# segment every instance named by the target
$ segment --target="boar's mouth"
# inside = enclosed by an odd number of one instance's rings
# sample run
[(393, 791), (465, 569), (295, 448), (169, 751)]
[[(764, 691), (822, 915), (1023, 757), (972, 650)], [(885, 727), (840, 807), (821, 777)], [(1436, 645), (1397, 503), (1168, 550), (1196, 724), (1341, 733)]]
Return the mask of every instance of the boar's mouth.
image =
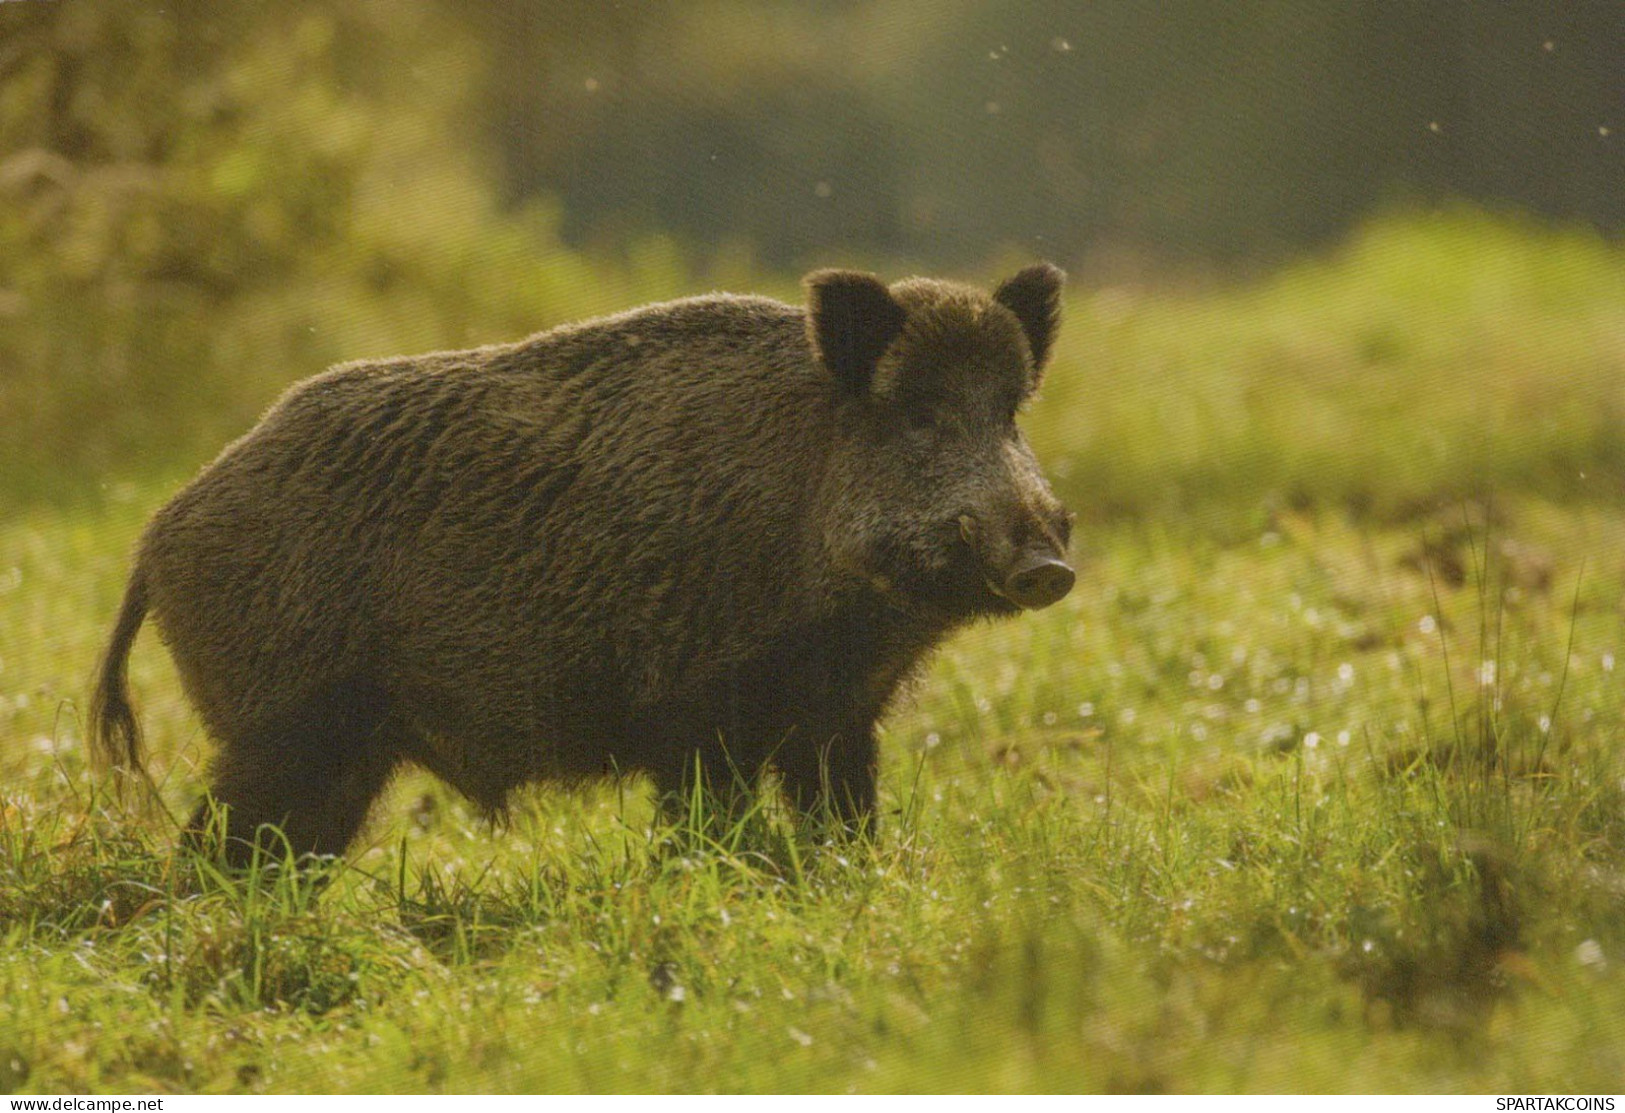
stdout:
[(936, 533), (927, 538), (891, 537), (871, 558), (863, 575), (872, 589), (892, 608), (924, 618), (952, 623), (980, 617), (1009, 617), (1050, 606), (1066, 596), (1074, 586), (1075, 574), (1052, 539), (1043, 536), (1018, 547), (1009, 542), (988, 544), (969, 514), (949, 520), (950, 537), (955, 529), (962, 544), (944, 546), (948, 538)]

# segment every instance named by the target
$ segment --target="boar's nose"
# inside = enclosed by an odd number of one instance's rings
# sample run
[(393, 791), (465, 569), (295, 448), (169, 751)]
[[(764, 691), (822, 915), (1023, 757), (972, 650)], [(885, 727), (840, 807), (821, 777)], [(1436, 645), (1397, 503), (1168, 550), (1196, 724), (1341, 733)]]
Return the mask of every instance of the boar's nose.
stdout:
[(1069, 593), (1075, 582), (1075, 571), (1063, 561), (1047, 554), (1033, 553), (1021, 559), (1005, 579), (1004, 594), (1013, 602), (1024, 609), (1039, 609), (1057, 602)]

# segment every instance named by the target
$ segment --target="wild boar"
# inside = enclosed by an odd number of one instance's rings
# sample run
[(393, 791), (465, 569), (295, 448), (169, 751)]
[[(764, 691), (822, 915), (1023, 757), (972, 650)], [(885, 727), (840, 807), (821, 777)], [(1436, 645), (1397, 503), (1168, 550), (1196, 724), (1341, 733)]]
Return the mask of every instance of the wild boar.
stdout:
[[(1045, 263), (1024, 269), (988, 294), (966, 286), (916, 277), (887, 286), (870, 274), (830, 269), (806, 277), (806, 308), (757, 297), (713, 295), (654, 305), (482, 349), (344, 364), (300, 383), (155, 515), (145, 531), (90, 706), (91, 735), (104, 757), (139, 766), (143, 748), (126, 681), (126, 659), (143, 618), (151, 612), (217, 752), (209, 792), (226, 810), (230, 855), (239, 858), (274, 824), (297, 852), (343, 853), (394, 770), (410, 761), (492, 810), (523, 783), (642, 771), (670, 798), (699, 776), (715, 791), (773, 765), (793, 803), (861, 829), (875, 811), (876, 724), (905, 679), (944, 636), (968, 621), (1052, 605), (1073, 587), (1068, 522), (1015, 421), (1039, 385), (1056, 337), (1062, 272)], [(194, 835), (209, 821), (207, 800), (189, 821)]]

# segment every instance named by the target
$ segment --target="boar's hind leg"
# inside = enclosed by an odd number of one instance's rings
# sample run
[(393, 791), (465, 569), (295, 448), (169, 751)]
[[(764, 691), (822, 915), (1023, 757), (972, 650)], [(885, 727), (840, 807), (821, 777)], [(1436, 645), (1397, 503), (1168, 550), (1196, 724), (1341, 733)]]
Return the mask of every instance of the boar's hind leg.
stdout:
[[(326, 715), (306, 714), (299, 722), (224, 741), (211, 776), (210, 797), (201, 802), (186, 828), (194, 846), (204, 839), (220, 806), (225, 806), (224, 854), (228, 862), (239, 866), (249, 861), (256, 843), (269, 855), (280, 858), (289, 849), (295, 854), (340, 855), (358, 832), (372, 804), (402, 760), (397, 735), (373, 709), (352, 704), (328, 707)], [(281, 836), (265, 828), (279, 828)]]
[(854, 725), (839, 732), (823, 734), (821, 744), (813, 742), (817, 734), (788, 738), (775, 758), (787, 796), (800, 812), (820, 820), (832, 819), (850, 833), (873, 832), (876, 801), (875, 768), (876, 745), (871, 729)]

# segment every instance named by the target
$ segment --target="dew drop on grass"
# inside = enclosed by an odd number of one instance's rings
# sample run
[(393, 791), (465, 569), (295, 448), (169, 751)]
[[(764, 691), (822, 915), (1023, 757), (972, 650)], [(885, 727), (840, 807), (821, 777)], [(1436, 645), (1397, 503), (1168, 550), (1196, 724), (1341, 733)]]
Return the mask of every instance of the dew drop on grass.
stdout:
[(1423, 634), (1430, 635), (1436, 632), (1437, 628), (1437, 622), (1433, 615), (1423, 615), (1418, 622), (1418, 630)]

